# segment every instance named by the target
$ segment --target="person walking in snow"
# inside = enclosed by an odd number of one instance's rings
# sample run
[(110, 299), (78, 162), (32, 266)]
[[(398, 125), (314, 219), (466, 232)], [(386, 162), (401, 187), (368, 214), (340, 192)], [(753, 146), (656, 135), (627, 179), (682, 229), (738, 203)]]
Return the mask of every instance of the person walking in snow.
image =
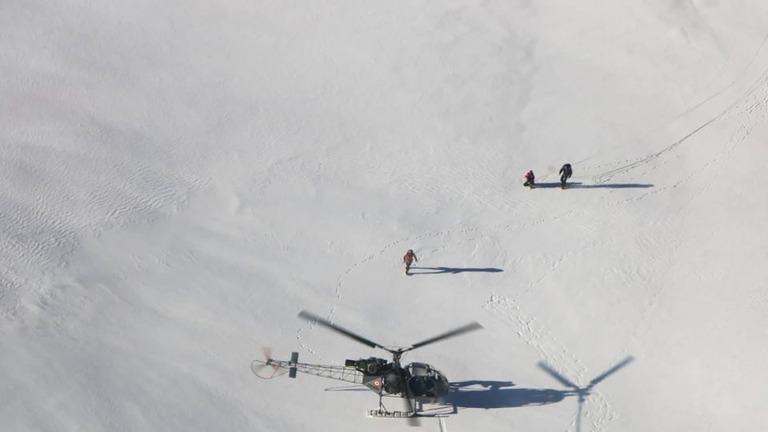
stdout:
[(530, 170), (525, 174), (524, 178), (527, 179), (523, 185), (528, 187), (533, 188), (533, 187), (535, 183), (535, 176), (532, 170)]
[(405, 274), (408, 275), (409, 273), (410, 268), (413, 263), (414, 262), (418, 262), (418, 260), (413, 250), (409, 249), (403, 257), (403, 262), (405, 265)]
[(560, 178), (561, 188), (565, 188), (566, 182), (572, 175), (572, 168), (570, 163), (565, 163), (561, 168), (559, 172), (561, 176)]

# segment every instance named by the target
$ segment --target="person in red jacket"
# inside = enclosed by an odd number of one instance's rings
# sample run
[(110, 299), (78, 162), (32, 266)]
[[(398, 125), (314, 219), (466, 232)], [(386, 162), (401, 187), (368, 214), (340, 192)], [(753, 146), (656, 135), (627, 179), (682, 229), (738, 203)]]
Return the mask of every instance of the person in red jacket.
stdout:
[(532, 188), (535, 184), (535, 176), (532, 170), (529, 170), (525, 175), (526, 182), (522, 185), (527, 186)]
[(414, 262), (418, 262), (418, 260), (413, 250), (409, 249), (406, 253), (403, 258), (403, 262), (405, 265), (405, 274), (408, 275), (409, 273), (410, 268), (413, 263)]

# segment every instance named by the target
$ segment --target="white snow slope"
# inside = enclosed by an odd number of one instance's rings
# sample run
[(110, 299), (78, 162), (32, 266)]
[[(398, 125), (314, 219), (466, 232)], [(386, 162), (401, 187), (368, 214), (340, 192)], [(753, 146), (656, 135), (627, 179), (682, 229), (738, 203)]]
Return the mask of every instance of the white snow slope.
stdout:
[[(0, 429), (7, 431), (388, 431), (409, 429), (405, 421), (365, 418), (364, 411), (376, 407), (377, 395), (313, 376), (259, 380), (248, 367), (266, 345), (282, 360), (297, 350), (302, 361), (339, 365), (346, 359), (385, 354), (297, 318), (304, 308), (387, 346), (406, 346), (476, 319), (486, 329), (412, 351), (403, 360), (431, 362), (462, 388), (451, 395), (456, 411), (425, 405), (424, 430), (631, 431), (768, 431), (768, 343), (768, 170), (768, 3), (763, 0), (453, 1), (363, 2), (148, 0), (102, 2), (7, 0), (0, 3), (0, 401)], [(597, 377), (579, 412), (578, 394), (539, 367), (540, 360), (582, 389)], [(553, 185), (563, 162), (574, 164), (573, 188), (562, 191)], [(410, 247), (420, 256), (416, 275), (403, 277), (400, 257)], [(529, 168), (546, 187), (530, 190), (520, 185)]]

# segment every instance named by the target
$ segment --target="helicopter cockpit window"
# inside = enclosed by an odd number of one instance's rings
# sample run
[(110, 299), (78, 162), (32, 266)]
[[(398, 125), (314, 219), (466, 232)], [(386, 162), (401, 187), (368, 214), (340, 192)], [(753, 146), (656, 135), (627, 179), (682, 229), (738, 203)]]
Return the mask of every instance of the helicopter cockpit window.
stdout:
[(439, 371), (430, 365), (425, 363), (411, 363), (408, 367), (409, 371), (412, 376), (419, 376), (436, 377), (440, 375)]
[(429, 365), (422, 363), (411, 363), (410, 366), (410, 371), (412, 376), (429, 376), (431, 371)]
[(434, 396), (434, 390), (435, 385), (438, 380), (434, 369), (428, 365), (423, 363), (411, 363), (408, 367), (411, 376), (409, 383), (414, 395), (432, 397)]

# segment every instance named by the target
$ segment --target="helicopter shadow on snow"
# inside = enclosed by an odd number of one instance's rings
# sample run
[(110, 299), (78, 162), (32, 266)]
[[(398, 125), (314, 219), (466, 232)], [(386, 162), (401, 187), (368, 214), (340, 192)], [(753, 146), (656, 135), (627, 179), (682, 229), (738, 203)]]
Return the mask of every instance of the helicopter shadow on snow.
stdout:
[[(441, 274), (455, 274), (467, 272), (481, 272), (494, 273), (501, 272), (504, 270), (497, 268), (467, 268), (445, 267), (422, 267), (412, 266), (411, 268), (410, 275), (418, 275)], [(412, 270), (418, 270), (415, 272)]]
[(459, 409), (493, 409), (521, 407), (531, 405), (542, 405), (560, 402), (574, 392), (566, 390), (523, 388), (515, 388), (514, 382), (502, 381), (466, 381), (464, 382), (454, 382), (450, 384), (451, 390), (443, 399), (442, 404), (452, 407), (452, 412), (457, 413)]
[(559, 390), (553, 389), (515, 388), (515, 384), (510, 381), (493, 381), (475, 380), (450, 383), (450, 390), (437, 405), (430, 408), (421, 403), (419, 415), (425, 417), (457, 414), (460, 409), (496, 409), (546, 405), (560, 402), (569, 397), (575, 397), (578, 403), (577, 420), (577, 432), (581, 431), (583, 404), (595, 386), (607, 378), (626, 366), (634, 360), (633, 356), (629, 356), (594, 378), (585, 386), (579, 386), (544, 362), (540, 362), (538, 366), (566, 388)]
[[(594, 184), (584, 184), (580, 182), (570, 182), (566, 184), (565, 189), (615, 189), (638, 188), (647, 188), (654, 187), (654, 184), (627, 183), (616, 183)], [(536, 183), (533, 189), (550, 188), (560, 188), (561, 184), (558, 182), (550, 182), (548, 183)]]
[[(509, 381), (503, 381), (473, 380), (475, 381), (454, 382), (450, 383), (450, 391), (438, 402), (428, 399), (416, 398), (419, 405), (419, 415), (428, 417), (434, 415), (457, 414), (459, 409), (493, 409), (521, 407), (531, 405), (542, 405), (560, 402), (568, 396), (573, 396), (575, 392), (568, 390), (538, 389), (526, 388), (513, 388), (515, 384)], [(370, 390), (357, 386), (333, 386), (325, 389), (325, 391), (360, 392), (366, 392)], [(426, 406), (438, 405), (432, 408)]]

